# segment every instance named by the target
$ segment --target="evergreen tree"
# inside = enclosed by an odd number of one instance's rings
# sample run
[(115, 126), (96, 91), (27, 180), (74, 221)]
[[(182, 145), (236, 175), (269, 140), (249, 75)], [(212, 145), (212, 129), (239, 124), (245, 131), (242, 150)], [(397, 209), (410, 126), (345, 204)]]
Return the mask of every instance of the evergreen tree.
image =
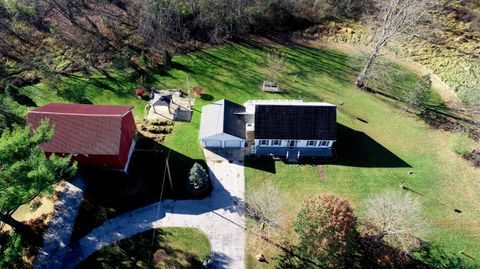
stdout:
[(8, 232), (10, 233), (4, 233), (0, 232), (0, 253), (2, 253), (0, 256), (0, 268), (18, 268), (11, 265), (17, 265), (19, 269), (22, 266), (18, 266), (23, 262), (21, 258), (26, 252), (22, 244), (22, 237), (13, 231)]
[(208, 174), (204, 168), (199, 164), (195, 163), (191, 169), (190, 172), (188, 180), (188, 184), (187, 188), (189, 192), (195, 195), (205, 195), (208, 191), (210, 187), (210, 180)]
[(42, 239), (32, 231), (29, 226), (16, 220), (12, 216), (13, 212), (20, 206), (30, 201), (37, 196), (48, 191), (53, 192), (53, 185), (58, 179), (71, 177), (76, 169), (76, 165), (71, 165), (69, 157), (60, 157), (53, 155), (47, 158), (44, 152), (40, 149), (39, 145), (48, 142), (52, 138), (54, 130), (47, 121), (43, 121), (37, 129), (33, 130), (29, 127), (22, 127), (16, 126), (11, 130), (6, 128), (0, 137), (0, 221), (9, 225), (19, 234), (25, 239), (37, 242)]

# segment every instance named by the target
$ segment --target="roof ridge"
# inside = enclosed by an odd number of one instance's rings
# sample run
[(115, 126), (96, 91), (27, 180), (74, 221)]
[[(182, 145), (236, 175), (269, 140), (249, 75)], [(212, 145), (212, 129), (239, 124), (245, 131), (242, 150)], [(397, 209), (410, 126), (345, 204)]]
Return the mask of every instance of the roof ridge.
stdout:
[(45, 111), (40, 111), (32, 110), (28, 113), (43, 114), (51, 114), (62, 115), (81, 116), (93, 116), (112, 117), (121, 117), (121, 118), (128, 114), (131, 110), (128, 111), (122, 114), (96, 114), (78, 113), (61, 112)]

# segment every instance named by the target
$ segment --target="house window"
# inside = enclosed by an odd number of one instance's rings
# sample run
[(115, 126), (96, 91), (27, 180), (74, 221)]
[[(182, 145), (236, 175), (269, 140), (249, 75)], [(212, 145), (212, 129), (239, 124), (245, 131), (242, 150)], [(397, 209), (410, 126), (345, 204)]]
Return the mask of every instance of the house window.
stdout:
[(281, 144), (281, 140), (272, 140), (272, 145), (275, 146), (280, 146)]
[(312, 140), (308, 140), (310, 141), (307, 141), (307, 146), (315, 146), (316, 145), (316, 141)]
[(268, 144), (268, 140), (260, 140), (260, 145), (265, 146), (269, 145)]
[(327, 146), (329, 142), (327, 141), (321, 141), (321, 145), (322, 147), (326, 147)]

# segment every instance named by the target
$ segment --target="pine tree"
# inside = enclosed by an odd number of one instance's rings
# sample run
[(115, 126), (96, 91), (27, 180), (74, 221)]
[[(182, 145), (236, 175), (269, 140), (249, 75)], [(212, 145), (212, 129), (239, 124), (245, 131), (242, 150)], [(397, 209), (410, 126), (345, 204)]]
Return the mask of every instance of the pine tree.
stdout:
[(12, 216), (13, 212), (20, 206), (30, 201), (37, 196), (48, 191), (52, 192), (54, 183), (62, 178), (66, 179), (72, 175), (76, 169), (76, 165), (71, 165), (69, 157), (60, 157), (53, 155), (47, 158), (44, 152), (40, 149), (40, 145), (47, 142), (52, 138), (54, 131), (47, 121), (43, 121), (37, 129), (33, 130), (29, 127), (21, 127), (17, 126), (10, 130), (6, 128), (0, 137), (0, 221), (9, 225), (26, 240), (30, 240), (36, 243), (41, 239), (31, 230), (29, 226), (16, 220)]
[(210, 187), (210, 182), (208, 174), (204, 168), (199, 164), (195, 163), (191, 169), (190, 172), (188, 180), (188, 191), (193, 194), (196, 195), (205, 195), (208, 191)]
[(0, 268), (18, 268), (12, 265), (20, 265), (22, 262), (22, 257), (26, 252), (22, 244), (22, 240), (21, 236), (13, 231), (8, 232), (10, 233), (0, 233), (0, 253), (2, 253), (0, 256)]

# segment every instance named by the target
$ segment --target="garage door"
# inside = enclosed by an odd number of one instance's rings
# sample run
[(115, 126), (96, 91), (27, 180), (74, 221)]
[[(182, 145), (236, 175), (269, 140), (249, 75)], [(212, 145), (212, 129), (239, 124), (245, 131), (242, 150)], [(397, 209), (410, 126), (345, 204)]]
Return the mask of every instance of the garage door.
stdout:
[(205, 140), (205, 147), (222, 147), (222, 141), (220, 140)]
[(225, 147), (230, 148), (241, 148), (241, 145), (242, 141), (238, 140), (226, 140), (225, 143)]

